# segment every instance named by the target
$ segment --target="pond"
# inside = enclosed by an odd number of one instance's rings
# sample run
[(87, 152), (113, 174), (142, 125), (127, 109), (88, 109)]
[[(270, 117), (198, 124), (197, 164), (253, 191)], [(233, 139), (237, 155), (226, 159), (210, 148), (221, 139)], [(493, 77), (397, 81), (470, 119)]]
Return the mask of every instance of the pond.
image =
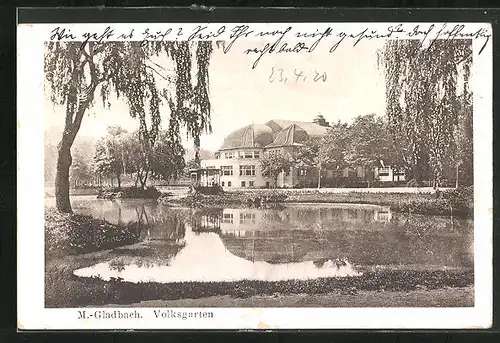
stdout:
[(389, 208), (370, 205), (324, 204), (289, 204), (275, 208), (213, 208), (193, 209), (169, 207), (153, 201), (138, 200), (100, 200), (87, 196), (76, 196), (72, 201), (75, 213), (89, 215), (121, 226), (131, 222), (140, 222), (144, 224), (138, 243), (111, 250), (99, 263), (74, 271), (75, 275), (83, 277), (96, 277), (106, 280), (116, 279), (132, 282), (158, 282), (163, 283), (197, 281), (208, 282), (250, 280), (274, 281), (315, 279), (325, 277), (343, 277), (360, 275), (366, 270), (380, 268), (437, 270), (473, 268), (473, 221), (455, 218), (392, 213)]

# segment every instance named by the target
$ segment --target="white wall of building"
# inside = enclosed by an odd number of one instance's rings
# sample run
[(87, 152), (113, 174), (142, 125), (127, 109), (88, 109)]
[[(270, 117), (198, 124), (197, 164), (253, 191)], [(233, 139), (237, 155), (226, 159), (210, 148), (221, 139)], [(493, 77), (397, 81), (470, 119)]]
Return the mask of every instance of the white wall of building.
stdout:
[[(221, 169), (220, 184), (223, 189), (236, 188), (262, 188), (268, 186), (272, 186), (273, 182), (272, 178), (263, 176), (260, 162), (260, 158), (263, 152), (255, 149), (252, 149), (260, 153), (258, 158), (249, 158), (241, 157), (236, 153), (234, 158), (226, 158), (224, 152), (221, 155), (220, 159), (201, 160), (201, 168), (212, 168)], [(240, 176), (240, 168), (243, 167), (243, 168)]]

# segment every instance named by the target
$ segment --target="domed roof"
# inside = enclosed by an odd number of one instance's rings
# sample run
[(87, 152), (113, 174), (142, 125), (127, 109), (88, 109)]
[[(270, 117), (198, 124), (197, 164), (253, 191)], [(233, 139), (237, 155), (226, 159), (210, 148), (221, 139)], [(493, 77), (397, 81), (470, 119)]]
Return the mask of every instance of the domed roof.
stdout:
[(231, 133), (225, 138), (223, 143), (219, 150), (222, 150), (238, 148), (262, 148), (269, 144), (273, 142), (273, 134), (272, 130), (269, 126), (265, 125), (257, 124), (252, 124), (239, 129)]
[(279, 132), (275, 140), (270, 144), (266, 146), (269, 147), (289, 146), (293, 145), (301, 145), (306, 142), (309, 138), (308, 133), (302, 128), (296, 124), (292, 124)]

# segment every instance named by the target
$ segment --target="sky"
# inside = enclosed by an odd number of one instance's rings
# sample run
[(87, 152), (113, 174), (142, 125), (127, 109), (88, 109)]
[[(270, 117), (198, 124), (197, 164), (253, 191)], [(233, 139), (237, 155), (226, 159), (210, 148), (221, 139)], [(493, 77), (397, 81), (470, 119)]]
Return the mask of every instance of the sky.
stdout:
[[(236, 43), (227, 54), (220, 49), (214, 49), (209, 68), (210, 86), (210, 100), (212, 104), (212, 120), (213, 134), (201, 136), (201, 147), (215, 152), (220, 147), (226, 135), (243, 126), (254, 123), (264, 123), (272, 119), (311, 121), (316, 115), (322, 114), (328, 122), (349, 122), (358, 115), (373, 113), (383, 116), (385, 105), (385, 85), (383, 75), (377, 67), (377, 49), (381, 47), (384, 41), (362, 41), (356, 48), (349, 44), (340, 45), (334, 53), (328, 53), (328, 43), (323, 50), (320, 45), (313, 53), (293, 53), (265, 55), (253, 70), (252, 66), (258, 54), (244, 54), (246, 49), (263, 47), (263, 42), (241, 41)], [(96, 105), (91, 109), (83, 120), (79, 136), (104, 136), (109, 125), (120, 125), (124, 128), (131, 131), (138, 127), (137, 121), (128, 115), (128, 107), (123, 100), (111, 99), (111, 109), (104, 109), (97, 96)], [(45, 107), (45, 130), (60, 131), (64, 123), (64, 107), (54, 107), (46, 94)], [(165, 56), (154, 61), (169, 71), (173, 64)], [(312, 81), (316, 71), (321, 75), (326, 74), (326, 81)], [(168, 110), (166, 106), (159, 111), (163, 113), (162, 122), (168, 123)], [(301, 70), (306, 79), (301, 78), (297, 82), (294, 73), (300, 74)], [(281, 72), (288, 82), (278, 82)], [(184, 145), (188, 147), (194, 144), (184, 138)], [(274, 83), (269, 81), (273, 69), (275, 73)]]

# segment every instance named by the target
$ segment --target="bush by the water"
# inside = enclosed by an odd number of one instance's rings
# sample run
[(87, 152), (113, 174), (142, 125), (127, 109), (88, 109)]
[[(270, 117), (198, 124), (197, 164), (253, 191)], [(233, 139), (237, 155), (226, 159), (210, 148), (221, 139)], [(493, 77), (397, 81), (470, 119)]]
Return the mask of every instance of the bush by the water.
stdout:
[(283, 191), (275, 190), (263, 192), (263, 191), (256, 190), (249, 192), (242, 192), (238, 191), (226, 192), (222, 194), (203, 194), (199, 192), (195, 192), (179, 199), (172, 200), (167, 197), (163, 197), (159, 199), (160, 202), (169, 203), (174, 203), (178, 205), (194, 208), (204, 207), (229, 206), (262, 206), (268, 204), (279, 204), (285, 202), (288, 196)]
[(145, 189), (133, 186), (131, 187), (114, 188), (100, 189), (97, 198), (100, 199), (130, 198), (156, 199), (161, 196), (161, 192), (154, 187), (148, 187)]
[(45, 247), (46, 257), (54, 257), (69, 254), (86, 253), (101, 250), (109, 249), (120, 246), (134, 243), (138, 240), (142, 226), (137, 223), (131, 223), (124, 227), (120, 227), (109, 223), (103, 220), (94, 219), (90, 216), (79, 215), (75, 214), (62, 214), (53, 209), (45, 209)]
[(409, 213), (422, 213), (440, 215), (453, 215), (469, 217), (473, 216), (474, 205), (473, 186), (443, 191), (437, 190), (435, 194), (429, 199), (415, 199), (408, 201), (400, 202), (397, 210)]

